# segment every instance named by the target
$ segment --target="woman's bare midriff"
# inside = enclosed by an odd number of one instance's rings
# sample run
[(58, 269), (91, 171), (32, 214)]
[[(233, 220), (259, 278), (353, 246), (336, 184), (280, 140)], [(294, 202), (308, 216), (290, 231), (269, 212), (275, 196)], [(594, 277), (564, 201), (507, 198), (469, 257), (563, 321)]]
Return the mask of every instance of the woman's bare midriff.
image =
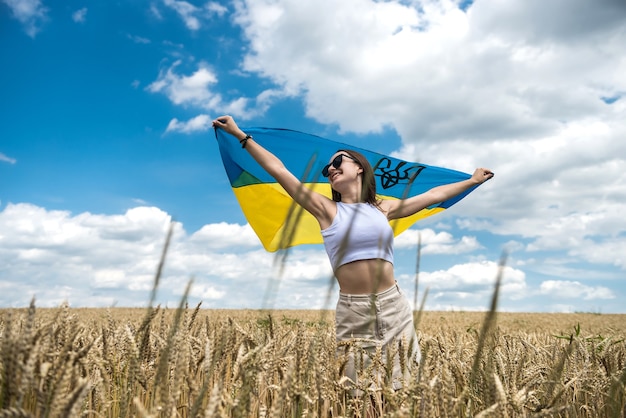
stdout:
[(393, 266), (390, 262), (380, 259), (368, 259), (366, 260), (359, 260), (342, 265), (335, 273), (337, 279), (339, 284), (340, 292), (346, 294), (361, 295), (365, 295), (382, 292), (395, 285)]

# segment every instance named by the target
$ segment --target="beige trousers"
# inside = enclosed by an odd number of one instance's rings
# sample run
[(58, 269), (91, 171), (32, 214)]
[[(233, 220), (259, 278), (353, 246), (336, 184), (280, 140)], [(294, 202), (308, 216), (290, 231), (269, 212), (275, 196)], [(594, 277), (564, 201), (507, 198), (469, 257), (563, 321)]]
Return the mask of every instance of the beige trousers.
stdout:
[(340, 293), (336, 309), (336, 325), (337, 353), (344, 365), (343, 372), (348, 379), (345, 384), (355, 393), (359, 393), (364, 389), (374, 390), (390, 383), (395, 390), (402, 388), (421, 359), (421, 354), (413, 321), (413, 313), (407, 299), (397, 284), (381, 293), (370, 295), (352, 295)]

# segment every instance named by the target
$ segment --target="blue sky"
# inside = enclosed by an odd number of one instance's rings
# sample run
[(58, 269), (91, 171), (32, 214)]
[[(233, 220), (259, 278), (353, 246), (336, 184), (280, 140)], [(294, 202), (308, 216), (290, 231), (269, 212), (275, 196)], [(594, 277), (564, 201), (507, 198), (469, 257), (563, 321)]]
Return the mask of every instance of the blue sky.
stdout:
[(487, 308), (502, 251), (509, 252), (499, 308), (508, 311), (625, 313), (626, 219), (622, 214), (626, 197), (626, 60), (626, 4), (621, 0), (592, 3), (580, 0), (506, 2), (494, 1), (415, 1), (247, 0), (230, 2), (140, 1), (102, 2), (83, 1), (1, 0), (0, 5), (0, 52), (3, 64), (0, 97), (0, 307), (25, 306), (35, 296), (37, 306), (146, 306), (169, 220), (177, 222), (157, 300), (165, 306), (176, 306), (188, 281), (193, 279), (190, 304), (201, 301), (206, 308), (333, 308), (337, 290), (322, 246), (303, 246), (290, 250), (282, 276), (274, 264), (276, 254), (265, 253), (243, 217), (222, 167), (210, 121), (221, 114), (232, 114), (242, 127), (262, 126), (294, 129), (410, 160), (469, 172), (481, 165), (495, 170), (496, 177), (449, 210), (414, 226), (396, 239), (396, 275), (412, 301), (418, 234), (422, 240), (420, 293), (429, 288), (426, 310), (481, 310)]

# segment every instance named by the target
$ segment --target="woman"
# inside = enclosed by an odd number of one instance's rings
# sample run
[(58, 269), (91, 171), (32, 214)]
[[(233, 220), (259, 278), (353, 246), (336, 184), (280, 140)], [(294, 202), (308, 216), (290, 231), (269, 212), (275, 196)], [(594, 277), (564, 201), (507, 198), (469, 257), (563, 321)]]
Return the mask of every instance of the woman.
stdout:
[[(489, 169), (477, 168), (470, 179), (455, 183), (436, 187), (424, 193), (402, 200), (379, 200), (376, 196), (376, 187), (372, 167), (363, 155), (355, 151), (339, 150), (332, 157), (321, 173), (327, 177), (332, 189), (332, 199), (304, 187), (298, 178), (291, 173), (277, 157), (254, 141), (252, 137), (241, 130), (231, 116), (222, 116), (213, 121), (213, 126), (224, 130), (236, 138), (251, 155), (285, 190), (294, 200), (317, 219), (340, 291), (336, 312), (336, 336), (338, 344), (347, 354), (344, 373), (351, 387), (363, 389), (371, 383), (377, 385), (387, 377), (394, 389), (400, 389), (408, 377), (410, 369), (421, 360), (410, 305), (395, 281), (393, 266), (393, 233), (388, 221), (409, 216), (431, 205), (442, 202), (492, 178), (494, 174)], [(387, 371), (381, 373), (376, 372), (388, 365)]]

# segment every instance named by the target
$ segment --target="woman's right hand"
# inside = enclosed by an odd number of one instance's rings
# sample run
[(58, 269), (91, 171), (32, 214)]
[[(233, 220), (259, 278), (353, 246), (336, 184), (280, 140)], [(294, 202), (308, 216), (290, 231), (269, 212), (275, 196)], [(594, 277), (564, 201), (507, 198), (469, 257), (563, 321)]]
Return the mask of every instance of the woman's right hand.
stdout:
[(225, 115), (217, 118), (212, 122), (213, 127), (217, 127), (223, 129), (228, 133), (234, 136), (239, 140), (245, 138), (246, 134), (239, 128), (234, 120), (231, 116)]

